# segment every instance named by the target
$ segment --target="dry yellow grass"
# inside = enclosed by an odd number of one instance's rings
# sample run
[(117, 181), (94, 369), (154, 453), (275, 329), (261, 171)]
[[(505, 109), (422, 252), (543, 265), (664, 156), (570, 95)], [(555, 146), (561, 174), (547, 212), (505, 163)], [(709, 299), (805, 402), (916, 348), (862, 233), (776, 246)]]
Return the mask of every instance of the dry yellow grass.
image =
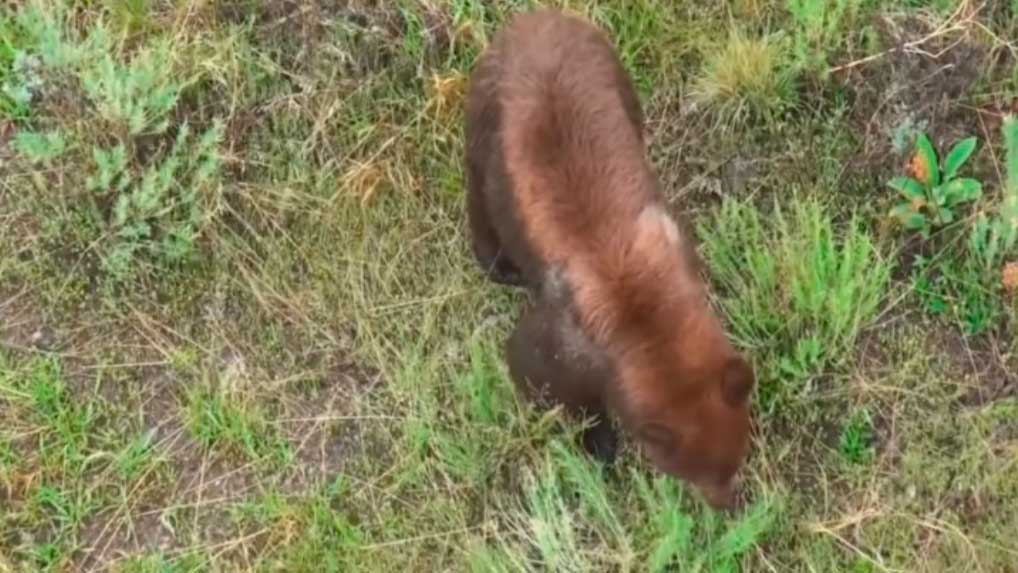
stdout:
[(692, 95), (699, 102), (715, 112), (727, 123), (738, 123), (750, 117), (766, 116), (781, 107), (788, 97), (788, 78), (780, 44), (768, 38), (756, 38), (734, 30), (726, 41), (706, 54), (702, 68), (693, 85)]

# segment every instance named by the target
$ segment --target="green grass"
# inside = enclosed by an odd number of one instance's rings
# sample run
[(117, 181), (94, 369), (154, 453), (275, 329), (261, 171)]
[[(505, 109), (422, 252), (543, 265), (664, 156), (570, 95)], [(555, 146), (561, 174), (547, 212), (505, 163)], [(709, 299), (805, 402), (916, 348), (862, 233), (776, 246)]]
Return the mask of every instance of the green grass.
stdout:
[(509, 522), (497, 535), (495, 543), (478, 544), (471, 554), (472, 566), (478, 570), (510, 571), (526, 570), (536, 561), (554, 570), (635, 570), (666, 571), (676, 567), (684, 571), (738, 571), (738, 562), (770, 531), (780, 510), (771, 498), (759, 501), (734, 520), (726, 522), (711, 514), (698, 516), (683, 509), (689, 505), (682, 490), (673, 481), (636, 472), (621, 477), (629, 483), (628, 492), (611, 487), (603, 471), (591, 466), (582, 453), (557, 441), (552, 443), (542, 465), (524, 477), (523, 499), (505, 510), (503, 518)]
[(841, 366), (863, 330), (875, 320), (887, 295), (892, 266), (856, 216), (843, 225), (835, 225), (829, 206), (815, 199), (796, 199), (790, 208), (777, 204), (766, 216), (748, 202), (734, 200), (725, 202), (714, 217), (703, 222), (699, 229), (709, 267), (725, 294), (723, 305), (732, 325), (732, 335), (762, 362), (764, 374), (760, 391), (764, 404), (785, 407), (781, 402), (808, 388), (808, 382), (827, 368)]
[(202, 447), (236, 451), (253, 461), (266, 461), (285, 465), (292, 461), (292, 453), (288, 443), (280, 437), (267, 422), (265, 414), (255, 406), (244, 406), (244, 397), (236, 392), (227, 392), (217, 389), (200, 387), (191, 389), (186, 399), (185, 414), (187, 427), (193, 437)]
[(866, 409), (859, 409), (854, 412), (843, 428), (839, 444), (840, 452), (845, 461), (854, 464), (860, 464), (870, 461), (874, 453), (871, 444), (874, 432), (872, 417)]
[[(759, 374), (753, 455), (745, 471), (746, 508), (733, 516), (714, 513), (677, 481), (661, 477), (627, 445), (615, 466), (601, 466), (576, 448), (579, 424), (519, 401), (509, 381), (501, 350), (525, 297), (482, 280), (469, 252), (463, 211), (462, 96), (474, 58), (523, 1), (392, 2), (341, 10), (329, 3), (26, 2), (0, 19), (0, 572), (102, 570), (123, 573), (234, 571), (1005, 571), (1016, 562), (1018, 515), (1015, 301), (988, 279), (1018, 257), (1006, 237), (1008, 173), (1003, 131), (985, 133), (967, 168), (986, 190), (972, 208), (987, 219), (960, 218), (926, 241), (890, 227), (884, 216), (897, 199), (884, 185), (909, 159), (886, 134), (922, 128), (940, 149), (1018, 95), (1010, 66), (989, 63), (1009, 49), (974, 24), (919, 46), (961, 74), (973, 65), (981, 78), (964, 96), (943, 97), (950, 81), (923, 83), (930, 101), (900, 98), (924, 56), (919, 50), (880, 51), (928, 35), (952, 10), (943, 2), (742, 0), (732, 3), (579, 0), (552, 2), (588, 15), (610, 30), (645, 102), (651, 151), (670, 201), (693, 217), (710, 279), (734, 340), (752, 358)], [(1005, 39), (1018, 17), (980, 12), (976, 21)], [(995, 237), (992, 254), (969, 239)], [(904, 38), (885, 37), (883, 21)]]

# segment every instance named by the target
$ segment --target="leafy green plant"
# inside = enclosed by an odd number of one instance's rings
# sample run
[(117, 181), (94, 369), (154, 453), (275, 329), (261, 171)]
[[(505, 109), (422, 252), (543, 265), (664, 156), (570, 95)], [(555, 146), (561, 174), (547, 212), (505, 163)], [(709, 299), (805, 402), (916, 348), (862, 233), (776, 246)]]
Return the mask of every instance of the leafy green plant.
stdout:
[(868, 462), (874, 456), (874, 450), (872, 444), (874, 433), (872, 417), (866, 408), (856, 410), (843, 429), (839, 443), (839, 451), (843, 459), (852, 464), (862, 464)]
[(957, 143), (947, 155), (942, 165), (934, 147), (925, 134), (920, 134), (916, 142), (916, 152), (910, 165), (913, 176), (900, 176), (894, 178), (887, 184), (906, 199), (891, 210), (890, 215), (900, 221), (906, 229), (919, 231), (926, 238), (932, 229), (953, 222), (957, 217), (957, 210), (962, 204), (978, 200), (982, 195), (982, 183), (977, 180), (958, 176), (959, 171), (976, 149), (977, 140), (972, 136)]
[(844, 226), (836, 226), (826, 207), (817, 200), (793, 200), (790, 212), (776, 202), (773, 211), (765, 217), (749, 202), (727, 199), (717, 214), (701, 223), (698, 230), (711, 271), (723, 292), (722, 303), (732, 327), (732, 333), (743, 346), (763, 354), (764, 364), (775, 370), (762, 378), (761, 396), (766, 403), (796, 387), (788, 381), (803, 383), (825, 367), (838, 364), (864, 327), (874, 319), (889, 283), (892, 262), (880, 256), (871, 237), (854, 215)]

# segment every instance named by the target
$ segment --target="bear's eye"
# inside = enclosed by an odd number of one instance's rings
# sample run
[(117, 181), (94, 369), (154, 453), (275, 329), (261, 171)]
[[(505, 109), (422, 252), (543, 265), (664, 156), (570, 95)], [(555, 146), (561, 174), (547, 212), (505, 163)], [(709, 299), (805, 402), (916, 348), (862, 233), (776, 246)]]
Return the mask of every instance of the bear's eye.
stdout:
[(665, 426), (660, 424), (652, 423), (642, 426), (639, 431), (639, 434), (642, 439), (655, 445), (662, 446), (671, 446), (675, 440), (675, 435)]

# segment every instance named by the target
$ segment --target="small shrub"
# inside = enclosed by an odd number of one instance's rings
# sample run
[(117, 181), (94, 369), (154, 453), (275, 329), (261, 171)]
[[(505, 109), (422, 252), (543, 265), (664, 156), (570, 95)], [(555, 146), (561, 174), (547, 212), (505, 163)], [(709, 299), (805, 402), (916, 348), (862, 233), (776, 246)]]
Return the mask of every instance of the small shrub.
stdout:
[(728, 199), (716, 215), (697, 227), (712, 274), (726, 295), (722, 301), (736, 339), (751, 351), (759, 351), (776, 370), (762, 380), (762, 397), (767, 403), (790, 389), (775, 386), (777, 375), (802, 383), (825, 367), (841, 363), (861, 332), (875, 317), (889, 283), (891, 262), (881, 257), (873, 240), (854, 217), (839, 229), (824, 206), (816, 200), (794, 201), (789, 214), (776, 203), (774, 210), (766, 219), (750, 203)]
[[(178, 126), (173, 141), (155, 142), (151, 136), (171, 131), (171, 115), (187, 82), (175, 77), (171, 41), (157, 39), (137, 49), (129, 58), (111, 38), (101, 21), (82, 39), (64, 26), (65, 14), (58, 6), (23, 8), (15, 18), (26, 39), (16, 55), (14, 73), (7, 90), (17, 95), (16, 101), (26, 105), (50, 87), (60, 87), (55, 92), (90, 102), (84, 120), (104, 127), (102, 138), (71, 129), (43, 132), (21, 131), (14, 147), (28, 161), (63, 169), (67, 182), (59, 187), (36, 185), (48, 194), (44, 201), (60, 205), (61, 224), (83, 227), (91, 234), (79, 241), (82, 251), (99, 256), (108, 277), (122, 283), (149, 265), (164, 267), (191, 259), (197, 251), (196, 240), (214, 216), (218, 205), (223, 126), (218, 121), (195, 137), (187, 121)], [(76, 229), (60, 228), (61, 235), (74, 237)], [(81, 169), (79, 165), (91, 162), (91, 168)], [(150, 138), (142, 146), (139, 137)], [(82, 150), (87, 157), (69, 150)]]
[(958, 177), (959, 170), (967, 161), (976, 148), (977, 143), (974, 137), (967, 138), (956, 144), (948, 154), (942, 165), (932, 144), (925, 134), (920, 134), (916, 143), (916, 152), (911, 163), (911, 171), (914, 177), (906, 176), (893, 178), (888, 185), (902, 195), (905, 200), (891, 210), (890, 215), (900, 221), (906, 229), (919, 231), (926, 238), (933, 229), (950, 223), (957, 219), (957, 210), (962, 204), (978, 200), (982, 194), (982, 184), (975, 179)]
[(96, 60), (83, 67), (79, 74), (85, 93), (95, 104), (101, 115), (113, 124), (127, 127), (129, 135), (139, 135), (146, 132), (161, 133), (169, 127), (168, 115), (176, 106), (183, 84), (173, 78), (171, 74), (171, 47), (167, 41), (159, 41), (154, 46), (145, 48), (129, 62), (123, 63), (114, 57), (115, 51), (104, 28), (100, 26), (93, 31), (90, 41)]
[(94, 153), (96, 172), (89, 180), (89, 189), (99, 197), (112, 202), (111, 216), (102, 223), (110, 232), (110, 241), (103, 260), (105, 267), (112, 277), (122, 281), (136, 268), (139, 255), (147, 255), (148, 260), (171, 264), (186, 260), (196, 252), (196, 239), (213, 212), (218, 192), (218, 175), (221, 158), (219, 148), (223, 128), (217, 124), (192, 143), (189, 127), (185, 124), (179, 129), (175, 143), (165, 158), (148, 167), (137, 180), (127, 168), (123, 145), (107, 151), (96, 149)]
[[(65, 30), (65, 13), (59, 6), (43, 8), (26, 7), (17, 13), (14, 20), (20, 33), (19, 47), (10, 49), (13, 55), (10, 77), (3, 90), (18, 103), (27, 106), (46, 81), (57, 79), (46, 75), (62, 73), (70, 76), (94, 105), (101, 117), (116, 127), (122, 127), (132, 136), (146, 131), (159, 132), (168, 128), (167, 116), (174, 108), (185, 83), (173, 78), (171, 43), (167, 40), (156, 40), (150, 45), (145, 45), (129, 61), (124, 61), (123, 52), (111, 38), (103, 23), (99, 22), (87, 37), (81, 38)], [(5, 36), (0, 32), (0, 46)]]

